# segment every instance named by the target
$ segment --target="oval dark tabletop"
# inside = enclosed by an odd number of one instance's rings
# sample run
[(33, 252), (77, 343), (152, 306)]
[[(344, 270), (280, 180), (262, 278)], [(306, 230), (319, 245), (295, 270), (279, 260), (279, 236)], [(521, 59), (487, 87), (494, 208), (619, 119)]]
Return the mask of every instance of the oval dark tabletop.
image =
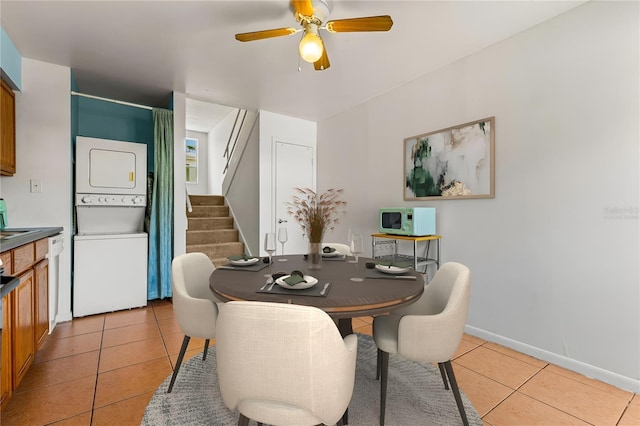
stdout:
[[(263, 301), (298, 304), (319, 307), (335, 319), (382, 314), (412, 303), (420, 297), (424, 290), (424, 280), (422, 274), (412, 271), (404, 275), (414, 275), (416, 279), (398, 279), (391, 275), (387, 278), (365, 278), (365, 263), (372, 260), (361, 257), (357, 266), (345, 260), (323, 260), (321, 270), (310, 270), (308, 261), (301, 255), (286, 255), (284, 256), (274, 256), (272, 264), (258, 271), (233, 270), (218, 268), (210, 276), (210, 287), (217, 297), (225, 301), (240, 300)], [(322, 286), (329, 281), (331, 285), (326, 297), (298, 295), (294, 289), (284, 295), (257, 292), (265, 283), (270, 274), (280, 272), (288, 274), (294, 270), (299, 270), (318, 279), (316, 286)], [(362, 282), (350, 281), (352, 277), (364, 278)], [(282, 257), (288, 261), (279, 261)]]

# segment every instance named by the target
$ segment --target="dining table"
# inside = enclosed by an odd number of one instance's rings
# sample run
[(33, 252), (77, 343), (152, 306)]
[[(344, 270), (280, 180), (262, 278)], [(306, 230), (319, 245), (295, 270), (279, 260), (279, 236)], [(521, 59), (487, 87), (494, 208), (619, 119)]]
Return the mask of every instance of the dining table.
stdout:
[[(286, 303), (313, 306), (323, 310), (336, 321), (342, 336), (353, 333), (352, 318), (385, 314), (414, 302), (419, 299), (424, 290), (424, 280), (423, 275), (411, 269), (401, 274), (384, 273), (375, 268), (366, 268), (375, 264), (375, 259), (359, 257), (357, 263), (350, 263), (351, 256), (328, 257), (322, 260), (321, 269), (311, 269), (311, 262), (306, 255), (272, 256), (272, 263), (263, 263), (262, 259), (251, 266), (234, 266), (229, 264), (215, 268), (210, 277), (210, 288), (217, 297), (224, 301), (260, 301)], [(299, 271), (304, 275), (318, 281), (313, 287), (308, 289), (296, 289), (297, 286), (280, 285), (272, 281), (272, 275), (279, 273), (289, 275), (294, 271)]]
[[(382, 315), (417, 301), (424, 291), (424, 276), (410, 268), (400, 274), (392, 273), (393, 269), (375, 268), (376, 260), (359, 256), (357, 264), (350, 262), (351, 256), (332, 256), (322, 259), (321, 269), (312, 269), (312, 264), (306, 255), (273, 256), (270, 263), (264, 263), (262, 259), (254, 263), (244, 262), (232, 262), (216, 268), (210, 276), (210, 288), (221, 301), (258, 301), (297, 304), (316, 307), (323, 310), (336, 321), (339, 331), (343, 337), (353, 333), (352, 318), (364, 316)], [(296, 285), (290, 286), (280, 280), (281, 285), (273, 281), (274, 274), (290, 275), (294, 271), (300, 271), (308, 281), (317, 281), (311, 288), (300, 288)], [(343, 424), (348, 425), (348, 409), (342, 417)]]

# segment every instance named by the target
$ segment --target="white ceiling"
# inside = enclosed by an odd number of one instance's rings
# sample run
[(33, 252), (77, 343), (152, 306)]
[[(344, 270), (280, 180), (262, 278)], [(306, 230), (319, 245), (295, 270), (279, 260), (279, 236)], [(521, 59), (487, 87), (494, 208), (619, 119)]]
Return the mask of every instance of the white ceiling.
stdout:
[(233, 34), (296, 25), (287, 1), (57, 1), (1, 0), (1, 24), (23, 57), (71, 67), (80, 92), (139, 104), (166, 107), (172, 91), (186, 93), (188, 98), (248, 109), (259, 109), (315, 121), (320, 121), (513, 35), (579, 5), (585, 1), (429, 1), (335, 0), (330, 3), (330, 19), (338, 19), (389, 14), (395, 22), (390, 32), (322, 34), (332, 67), (324, 71), (314, 71), (312, 65), (298, 60), (297, 47), (300, 34), (245, 43), (236, 41)]
[(186, 129), (198, 132), (208, 133), (213, 128), (228, 115), (238, 110), (235, 108), (190, 98), (186, 99), (185, 111), (186, 115), (185, 120)]

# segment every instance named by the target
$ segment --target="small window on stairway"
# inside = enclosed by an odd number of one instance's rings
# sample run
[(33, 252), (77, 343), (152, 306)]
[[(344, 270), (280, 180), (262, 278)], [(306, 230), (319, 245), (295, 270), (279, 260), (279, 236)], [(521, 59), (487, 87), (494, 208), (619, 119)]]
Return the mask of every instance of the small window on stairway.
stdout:
[(198, 183), (198, 140), (191, 138), (186, 138), (185, 143), (186, 176), (186, 182), (196, 184)]

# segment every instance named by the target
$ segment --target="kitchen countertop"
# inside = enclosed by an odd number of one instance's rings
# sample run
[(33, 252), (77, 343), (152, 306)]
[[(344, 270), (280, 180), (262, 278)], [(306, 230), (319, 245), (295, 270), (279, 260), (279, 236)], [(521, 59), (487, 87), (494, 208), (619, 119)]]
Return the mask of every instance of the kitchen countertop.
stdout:
[(26, 244), (61, 233), (64, 229), (61, 227), (38, 227), (34, 228), (6, 228), (1, 231), (0, 232), (17, 232), (24, 231), (23, 233), (8, 237), (0, 238), (0, 253), (13, 249), (22, 245)]
[[(63, 231), (63, 227), (40, 227), (36, 228), (6, 228), (1, 231), (0, 232), (19, 232), (21, 233), (8, 237), (0, 238), (0, 253), (10, 250), (35, 241), (55, 235)], [(17, 287), (20, 282), (18, 278), (6, 275), (1, 276), (0, 299)]]

